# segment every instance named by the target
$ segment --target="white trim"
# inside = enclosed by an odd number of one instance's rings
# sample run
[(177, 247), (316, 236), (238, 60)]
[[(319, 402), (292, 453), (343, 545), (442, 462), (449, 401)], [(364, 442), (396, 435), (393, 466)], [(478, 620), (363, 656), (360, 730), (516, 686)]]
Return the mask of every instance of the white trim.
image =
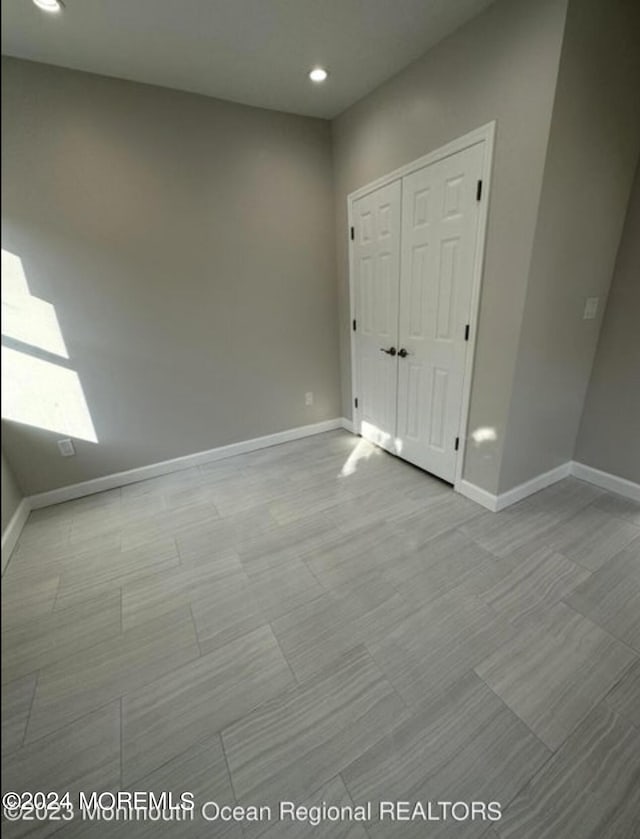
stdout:
[[(479, 208), (477, 244), (473, 267), (472, 288), (469, 320), (471, 331), (463, 378), (463, 393), (459, 429), (460, 447), (457, 458), (454, 479), (454, 487), (465, 494), (459, 487), (461, 483), (466, 447), (471, 389), (477, 338), (477, 329), (490, 197), (496, 123), (492, 121), (409, 163), (347, 195), (347, 215), (348, 231), (353, 225), (353, 208), (354, 202), (379, 188), (443, 159), (480, 143), (485, 144), (482, 169), (483, 195)], [(358, 393), (356, 345), (356, 334), (352, 328), (352, 320), (357, 317), (355, 309), (353, 246), (348, 233), (349, 290), (350, 314), (349, 320), (351, 365), (351, 404), (353, 419), (353, 430), (356, 434), (360, 427), (359, 409), (355, 408), (354, 401)]]
[[(358, 392), (357, 360), (356, 351), (356, 334), (353, 328), (353, 321), (356, 317), (356, 297), (354, 285), (354, 261), (352, 241), (348, 232), (348, 258), (349, 282), (349, 306), (350, 357), (351, 379), (351, 407), (353, 433), (360, 433), (360, 411), (355, 406), (355, 396)], [(354, 200), (351, 195), (347, 197), (347, 215), (348, 231), (353, 227), (353, 204)]]
[(341, 425), (341, 428), (355, 435), (355, 427), (354, 422), (350, 419), (342, 417), (340, 421)]
[(551, 485), (567, 477), (572, 474), (572, 463), (568, 462), (515, 487), (499, 495), (495, 495), (465, 480), (461, 480), (455, 488), (459, 493), (494, 512), (498, 512)]
[(336, 418), (236, 443), (109, 475), (30, 496), (29, 500), (32, 510), (64, 502), (107, 490), (226, 458), (345, 427), (343, 418)]
[(27, 498), (23, 498), (16, 509), (7, 526), (3, 532), (1, 540), (1, 560), (2, 572), (3, 574), (10, 558), (28, 518), (31, 509), (30, 500)]
[(578, 479), (591, 483), (601, 488), (634, 500), (640, 502), (640, 484), (618, 476), (597, 469), (578, 462), (573, 461), (571, 464), (571, 475)]
[(461, 409), (458, 435), (460, 442), (454, 478), (454, 488), (462, 479), (463, 469), (467, 445), (469, 414), (474, 365), (477, 342), (480, 299), (488, 223), (488, 212), (491, 190), (491, 181), (496, 123), (492, 122), (481, 130), (484, 134), (484, 156), (482, 168), (483, 197), (480, 202), (475, 256), (473, 266), (471, 296), (469, 315), (470, 335), (465, 360)]
[(492, 494), (476, 485), (464, 480), (460, 480), (454, 488), (457, 492), (493, 512), (497, 511), (497, 496)]
[(571, 474), (571, 462), (566, 462), (560, 466), (539, 475), (497, 496), (496, 505), (496, 510), (498, 511), (510, 506), (527, 497), (567, 477)]
[(493, 138), (495, 131), (496, 122), (492, 121), (465, 134), (411, 162), (401, 167), (348, 194), (347, 201), (351, 203), (384, 186), (394, 181), (404, 177), (419, 169), (423, 168), (476, 144), (485, 141), (493, 142)]

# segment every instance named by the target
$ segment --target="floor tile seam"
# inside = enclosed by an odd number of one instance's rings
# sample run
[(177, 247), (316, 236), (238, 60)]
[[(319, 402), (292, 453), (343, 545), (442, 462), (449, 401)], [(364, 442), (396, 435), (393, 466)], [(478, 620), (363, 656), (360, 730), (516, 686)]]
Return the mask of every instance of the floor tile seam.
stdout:
[(198, 658), (202, 658), (203, 656), (202, 648), (198, 631), (196, 620), (193, 611), (192, 603), (190, 598), (188, 602), (188, 607), (192, 625), (193, 626), (194, 636), (199, 655), (198, 654)]
[[(285, 658), (289, 664), (288, 658), (282, 649), (280, 641), (274, 628), (271, 624), (293, 612), (317, 601), (326, 595), (331, 596), (334, 603), (339, 604), (339, 600), (335, 599), (335, 592), (331, 589), (326, 589), (325, 592), (312, 600), (293, 609), (270, 622), (271, 629)], [(355, 638), (353, 644), (348, 650), (340, 652), (337, 657), (339, 658), (346, 652), (350, 652), (354, 649), (360, 646), (364, 647), (376, 666), (381, 672), (385, 679), (391, 683), (389, 679), (369, 648), (367, 641), (362, 639), (356, 640)], [(402, 594), (394, 587), (394, 593), (398, 595), (409, 608), (408, 614), (397, 618), (394, 622), (387, 630), (394, 628), (416, 612), (420, 610), (421, 607), (406, 600)], [(297, 684), (303, 685), (307, 681), (322, 673), (324, 670), (329, 668), (332, 664), (326, 664), (318, 670), (316, 670), (303, 678), (296, 677)], [(353, 617), (347, 618), (340, 624), (340, 628), (348, 627), (370, 613), (374, 609), (370, 609), (358, 617)], [(396, 693), (395, 686), (391, 685)], [(406, 704), (403, 699), (403, 704)]]
[[(640, 649), (636, 649), (633, 645), (614, 634), (611, 630), (606, 628), (601, 621), (587, 614), (575, 605), (568, 603), (566, 599), (562, 598), (559, 602), (606, 635), (613, 642), (626, 648), (636, 659), (640, 657)], [(575, 589), (572, 593), (566, 596), (569, 597), (575, 593)]]
[[(330, 664), (302, 680), (286, 685), (276, 694), (258, 703), (241, 716), (229, 722), (218, 732), (224, 745), (224, 736), (227, 731), (237, 725), (263, 707), (276, 702), (281, 697), (295, 689), (308, 689), (308, 685), (315, 680), (320, 680), (325, 672), (333, 668), (335, 664)], [(398, 698), (406, 710), (412, 711), (400, 694), (398, 694), (394, 686), (371, 655), (364, 644), (360, 643), (356, 647), (363, 647), (375, 666), (381, 681), (385, 682), (392, 694)], [(381, 733), (375, 744), (386, 735)], [(402, 721), (406, 720), (408, 716), (404, 716)], [(363, 750), (368, 751), (368, 747)]]
[(603, 510), (598, 511), (610, 516), (620, 522), (623, 522), (637, 531), (636, 535), (633, 537), (632, 542), (640, 536), (640, 525), (636, 523), (636, 521), (631, 519), (630, 517), (607, 511)]
[[(15, 567), (16, 563), (19, 562), (20, 555), (19, 551), (21, 534), (18, 538), (14, 547), (12, 550), (6, 565), (1, 574), (3, 580), (10, 567)], [(66, 539), (65, 544), (69, 544), (70, 526), (69, 524), (69, 532)], [(28, 525), (28, 519), (22, 530), (25, 531)]]
[[(337, 779), (339, 779), (347, 792), (351, 801), (354, 802), (342, 776), (341, 771), (339, 771), (325, 782), (312, 790), (308, 795), (304, 795), (303, 800), (294, 802), (299, 805), (304, 803), (315, 797), (320, 790), (327, 786)], [(265, 824), (264, 827), (259, 828), (257, 833), (252, 833), (253, 839), (257, 839), (273, 829), (273, 825)], [(369, 834), (365, 828), (364, 823), (360, 822), (358, 824), (363, 830), (367, 839), (369, 839)]]
[[(64, 655), (61, 659), (49, 662), (37, 669), (39, 673), (59, 669), (63, 662), (73, 659), (75, 655), (88, 652), (98, 646), (107, 642), (111, 642), (123, 638), (126, 633), (138, 628), (155, 619), (151, 618), (150, 620), (126, 630), (123, 633), (122, 629), (116, 634), (101, 638), (87, 645), (81, 647), (73, 653)], [(52, 654), (55, 649), (47, 650), (47, 654)], [(122, 627), (122, 614), (120, 614), (120, 627)], [(8, 681), (14, 681), (18, 678), (23, 678), (19, 676)], [(179, 609), (175, 609), (171, 611), (179, 611)], [(34, 669), (28, 672), (35, 672)], [(120, 604), (118, 607), (120, 612)]]
[(545, 751), (550, 753), (550, 757), (558, 751), (564, 741), (554, 748), (544, 742), (541, 738), (521, 716), (507, 703), (477, 671), (478, 664), (471, 668), (471, 672), (487, 687), (505, 709), (513, 716), (522, 723), (538, 743), (543, 747)]
[[(508, 622), (514, 633), (511, 637), (502, 642), (490, 653), (483, 658), (478, 664), (474, 665), (474, 670), (509, 644), (513, 643), (519, 636), (529, 636), (543, 633), (545, 637), (549, 637), (556, 646), (559, 642), (559, 636), (548, 627), (540, 624), (528, 626), (525, 624), (519, 625), (502, 613), (497, 611), (491, 604), (485, 604), (497, 617), (501, 617)], [(610, 642), (624, 646), (636, 659), (640, 656), (640, 651), (636, 650), (591, 619), (561, 599), (551, 604), (551, 608), (561, 603), (572, 612), (608, 636)], [(477, 672), (478, 677), (483, 678)]]
[[(189, 661), (181, 663), (171, 670), (140, 686), (136, 686), (133, 690), (124, 692), (121, 696), (122, 700), (125, 705), (131, 694), (143, 690), (147, 690), (157, 682), (176, 672), (176, 671), (210, 655), (214, 655), (226, 646), (239, 640), (235, 639), (222, 646)], [(216, 734), (222, 738), (222, 732), (231, 727), (247, 716), (253, 713), (263, 705), (276, 699), (297, 684), (289, 682), (279, 689), (277, 693), (252, 705), (239, 717), (234, 717), (222, 727), (211, 733), (210, 737)], [(175, 755), (158, 765), (159, 768), (194, 746), (199, 741), (195, 740)], [(201, 700), (196, 704), (200, 707), (206, 704), (206, 700)], [(156, 770), (154, 769), (144, 773), (144, 777)], [(243, 637), (257, 630), (249, 630)]]
[[(176, 670), (189, 664), (197, 660), (202, 657), (200, 653), (198, 640), (196, 635), (196, 645), (198, 648), (198, 655), (185, 661), (182, 661), (173, 668), (150, 680), (137, 685), (133, 690), (140, 690), (148, 687), (155, 682), (172, 673)], [(119, 693), (106, 703), (100, 705), (83, 713), (72, 721), (68, 722), (61, 726), (57, 727), (51, 731), (59, 730), (82, 718), (88, 714), (92, 713), (121, 698), (124, 700), (131, 691), (124, 691), (123, 693)], [(38, 679), (40, 678), (40, 674), (46, 671), (56, 671), (63, 660), (49, 664), (44, 667), (39, 668), (38, 673)], [(84, 647), (80, 650), (76, 652), (84, 654), (89, 652), (101, 644), (106, 642), (104, 638), (87, 647)], [(124, 637), (124, 633), (109, 637), (106, 641), (114, 641), (123, 637)], [(129, 630), (126, 632), (132, 631), (145, 624), (141, 624)], [(172, 611), (181, 611), (186, 607), (182, 606)], [(73, 659), (73, 655), (71, 656), (67, 656), (66, 659)], [(154, 618), (146, 623), (156, 619)], [(10, 681), (14, 681), (17, 679), (13, 679)], [(47, 736), (46, 734), (41, 736)], [(166, 615), (161, 616), (165, 617)]]
[[(503, 641), (488, 655), (482, 660), (484, 661), (492, 656), (508, 644), (513, 642), (515, 638), (521, 635), (529, 635), (542, 632), (554, 638), (557, 636), (550, 630), (540, 623), (532, 624), (520, 623), (521, 615), (519, 614), (514, 618), (508, 617), (506, 613), (493, 604), (483, 600), (481, 595), (474, 595), (479, 602), (486, 608), (492, 612), (495, 618), (504, 620), (513, 634), (508, 638)], [(549, 604), (547, 608), (551, 609), (561, 603), (576, 613), (578, 612), (563, 601), (562, 597), (560, 599)], [(542, 600), (538, 605), (542, 609), (546, 608)]]
[[(608, 689), (598, 694), (597, 698), (593, 701), (587, 709), (566, 733), (562, 739), (554, 747), (544, 742), (540, 736), (536, 734), (528, 723), (512, 708), (503, 700), (474, 668), (476, 674), (487, 686), (521, 721), (544, 746), (548, 750), (555, 754), (561, 749), (584, 721), (598, 706), (603, 703), (609, 692)], [(634, 664), (633, 660), (630, 664)]]
[[(587, 573), (587, 577), (573, 583), (570, 590), (562, 596), (563, 598), (570, 595), (580, 586), (587, 582), (592, 576), (594, 572), (579, 564), (562, 554), (555, 552), (556, 556), (561, 556), (563, 560), (573, 566), (570, 572)], [(516, 589), (523, 586), (531, 588), (530, 579), (531, 574), (536, 572), (537, 569), (532, 569), (532, 571), (524, 577), (517, 578), (506, 592), (506, 596), (511, 596)], [(560, 576), (553, 572), (554, 584), (565, 579), (565, 576)], [(485, 595), (499, 584), (499, 582), (477, 595), (482, 599), (482, 595)], [(510, 573), (517, 571), (520, 566), (514, 566), (507, 574), (504, 580), (508, 577)], [(548, 599), (546, 593), (543, 593), (539, 601), (543, 603)], [(491, 604), (487, 601), (483, 600), (489, 607)]]
[[(178, 752), (162, 761), (148, 770), (142, 775), (138, 777), (134, 777), (127, 785), (123, 784), (123, 789), (131, 790), (135, 784), (140, 788), (145, 781), (152, 775), (164, 769), (175, 760), (181, 759), (196, 746), (203, 741), (200, 740), (194, 740)], [(124, 771), (124, 763), (126, 737), (124, 737), (124, 707), (123, 710), (123, 750), (122, 752), (123, 766)], [(219, 730), (203, 739), (210, 740), (214, 738), (221, 739)], [(122, 697), (123, 703), (126, 698), (126, 695)], [(123, 782), (124, 780), (124, 772), (123, 773)]]
[[(576, 513), (577, 516), (591, 508), (597, 513), (607, 518), (613, 519), (617, 522), (623, 522), (635, 532), (631, 540), (632, 541), (640, 536), (640, 524), (636, 524), (629, 516), (625, 516), (618, 513), (613, 513), (608, 510), (603, 510), (596, 505), (605, 497), (610, 496), (619, 497), (613, 492), (604, 492), (603, 495), (596, 498)], [(575, 516), (565, 523), (569, 524)], [(640, 504), (638, 504), (639, 510), (640, 513)], [(623, 498), (624, 496), (619, 496)]]
[(62, 572), (57, 575), (57, 582), (54, 597), (52, 603), (51, 609), (46, 613), (47, 615), (54, 614), (56, 610), (56, 605), (58, 601), (59, 596), (62, 582)]
[(330, 590), (320, 579), (317, 575), (313, 570), (309, 564), (309, 558), (303, 554), (296, 559), (301, 562), (307, 570), (320, 586), (323, 589), (327, 592)]
[(119, 770), (120, 774), (119, 783), (119, 788), (124, 790), (124, 721), (123, 698), (121, 695), (118, 700), (119, 704)]
[[(501, 801), (501, 822), (511, 806), (514, 802), (528, 786), (534, 783), (538, 776), (545, 772), (549, 765), (556, 757), (558, 750), (553, 751), (545, 746), (549, 752), (545, 759), (529, 778), (521, 784), (504, 805)], [(498, 826), (499, 822), (492, 827), (501, 838)]]
[[(633, 500), (612, 491), (605, 490), (602, 495), (594, 499), (588, 506), (592, 507), (598, 512), (606, 516), (609, 516), (613, 518), (617, 521), (621, 521), (638, 531), (637, 535), (633, 537), (636, 538), (640, 533), (640, 524), (636, 524), (630, 517), (616, 512), (612, 512), (608, 510), (604, 510), (597, 506), (600, 501), (605, 497), (610, 497), (619, 498), (633, 503)], [(634, 502), (638, 505), (640, 514), (640, 503)]]
[[(25, 741), (20, 751), (30, 748), (43, 741), (58, 734), (66, 729), (78, 724), (91, 715), (97, 714), (117, 702), (124, 698), (125, 695), (118, 695), (95, 707), (83, 712), (77, 717), (53, 728), (30, 741)], [(28, 726), (25, 730), (25, 738), (28, 731)], [(13, 752), (14, 755), (19, 752)]]
[(409, 716), (413, 715), (415, 708), (405, 699), (396, 686), (395, 683), (386, 671), (370, 648), (369, 642), (365, 642), (361, 644), (365, 649), (367, 653), (372, 660), (376, 668), (385, 682), (389, 685), (393, 693), (400, 701), (405, 710), (409, 712)]
[[(554, 755), (554, 751), (544, 743), (540, 739), (518, 715), (498, 696), (494, 692), (489, 685), (485, 685), (499, 699), (501, 705), (509, 712), (510, 716), (521, 723), (541, 746), (547, 754), (540, 768), (546, 764)], [(447, 769), (466, 747), (467, 741), (456, 749), (437, 767), (420, 781), (420, 785), (423, 785)], [(473, 739), (490, 727), (500, 711), (493, 711), (484, 723), (474, 730)], [(532, 780), (538, 770), (536, 770), (518, 789), (509, 800), (509, 804), (522, 788)], [(417, 797), (418, 788), (414, 785), (408, 794), (410, 800)], [(464, 673), (461, 679), (472, 673), (477, 676), (474, 670), (470, 669)], [(415, 716), (419, 709), (415, 707), (411, 716)], [(406, 720), (399, 723), (393, 730), (403, 724)], [(352, 794), (345, 782), (350, 795)], [(346, 771), (347, 766), (341, 771)]]
[[(609, 493), (603, 489), (600, 494), (578, 508), (558, 524), (563, 527), (571, 524), (575, 518), (592, 508), (601, 513), (606, 515), (605, 511), (600, 510), (595, 506), (598, 501)], [(593, 485), (583, 481), (580, 481), (582, 485), (593, 487)]]
[[(571, 733), (560, 745), (555, 748), (541, 766), (535, 772), (530, 779), (523, 784), (512, 797), (503, 809), (503, 815), (507, 812), (510, 806), (523, 791), (537, 780), (539, 775), (546, 771), (549, 764), (557, 757), (559, 753), (565, 746), (570, 736), (574, 734), (578, 728), (584, 721), (599, 705), (603, 704), (604, 699), (600, 699), (580, 721), (578, 725), (573, 729)], [(627, 722), (626, 717), (622, 717), (613, 709), (609, 709), (617, 716)], [(637, 728), (633, 723), (629, 723), (632, 727)], [(498, 827), (494, 827), (495, 830), (499, 833)]]
[[(352, 803), (355, 805), (355, 802), (346, 782), (343, 773), (347, 767), (345, 767), (339, 771), (335, 777), (335, 778), (339, 778), (345, 789)], [(370, 834), (366, 827), (366, 825), (364, 822), (360, 822), (359, 824), (363, 831), (367, 839), (370, 839)]]
[[(179, 568), (181, 564), (169, 565), (164, 562), (159, 566), (150, 565), (139, 569), (140, 574), (136, 571), (132, 572), (134, 576), (127, 579), (127, 572), (104, 579), (97, 583), (89, 582), (86, 586), (83, 582), (72, 585), (70, 591), (63, 594), (63, 598), (77, 599), (77, 603), (55, 609), (52, 613), (62, 613), (65, 609), (83, 606), (83, 601), (98, 599), (104, 593), (103, 589), (109, 589), (109, 592), (122, 591), (127, 585), (143, 582), (146, 576), (151, 576), (166, 571)], [(122, 577), (126, 578), (118, 582)], [(58, 597), (56, 602), (61, 598)]]
[[(323, 590), (320, 594), (316, 595), (311, 599), (290, 608), (274, 617), (270, 617), (265, 609), (259, 604), (261, 613), (265, 618), (266, 623), (270, 624), (279, 620), (289, 615), (298, 609), (306, 607), (320, 599), (330, 592)], [(251, 577), (249, 577), (249, 578), (251, 582)]]
[(60, 588), (62, 585), (62, 571), (57, 575), (58, 581), (56, 585), (56, 592), (53, 597), (53, 601), (51, 605), (51, 611), (46, 613), (53, 615), (56, 610), (56, 604), (60, 595)]
[[(574, 565), (577, 570), (588, 572), (589, 576), (587, 579), (589, 579), (596, 573), (602, 569), (611, 560), (606, 560), (600, 568), (593, 569), (583, 564), (578, 560), (568, 556), (560, 550), (554, 549), (554, 553), (559, 556), (564, 560)], [(584, 580), (577, 584), (578, 586), (587, 581)], [(612, 560), (615, 557), (611, 557)]]
[[(612, 692), (620, 685), (629, 674), (632, 668), (637, 664), (640, 659), (640, 654), (634, 660), (630, 661), (626, 668), (624, 669), (619, 677), (612, 685), (605, 695), (601, 698), (600, 702), (604, 702), (608, 704), (607, 700)], [(630, 721), (634, 727), (640, 728), (640, 726), (632, 721)], [(610, 709), (617, 713), (614, 708)]]
[(280, 641), (273, 627), (273, 621), (267, 621), (266, 625), (268, 626), (272, 636), (285, 663), (293, 680), (293, 684), (297, 686), (301, 684), (301, 680), (296, 675), (290, 662), (283, 649)]
[[(226, 770), (234, 800), (236, 804), (240, 802), (235, 786), (229, 760), (223, 734), (224, 729), (222, 729), (217, 732), (217, 736), (220, 744), (225, 764)], [(225, 726), (226, 729), (229, 726)]]
[(39, 681), (40, 670), (35, 670), (35, 680), (33, 690), (30, 699), (29, 706), (20, 745), (15, 751), (18, 751), (24, 748), (28, 729), (34, 704)]
[[(418, 609), (431, 603), (435, 603), (443, 597), (454, 594), (462, 595), (476, 599), (489, 608), (497, 615), (501, 614), (493, 609), (489, 603), (483, 599), (484, 591), (480, 592), (472, 592), (468, 593), (457, 591), (470, 583), (468, 579), (462, 579), (452, 587), (447, 589), (440, 593), (435, 597), (425, 601), (421, 605), (417, 606)], [(403, 585), (409, 584), (413, 580), (425, 573), (430, 569), (426, 569), (402, 581)], [(398, 590), (393, 581), (390, 583), (396, 587), (397, 593), (410, 605), (414, 605), (408, 601), (402, 591)]]

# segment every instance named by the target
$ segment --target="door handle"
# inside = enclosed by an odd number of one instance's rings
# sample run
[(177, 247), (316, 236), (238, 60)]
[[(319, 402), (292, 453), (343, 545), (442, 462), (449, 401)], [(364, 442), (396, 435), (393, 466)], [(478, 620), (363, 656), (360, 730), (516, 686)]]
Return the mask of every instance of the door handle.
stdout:
[(405, 358), (410, 354), (405, 348), (401, 348), (397, 353), (400, 358)]
[(387, 349), (385, 348), (380, 348), (381, 351), (389, 355), (394, 356), (396, 355), (396, 351), (395, 347), (391, 347)]

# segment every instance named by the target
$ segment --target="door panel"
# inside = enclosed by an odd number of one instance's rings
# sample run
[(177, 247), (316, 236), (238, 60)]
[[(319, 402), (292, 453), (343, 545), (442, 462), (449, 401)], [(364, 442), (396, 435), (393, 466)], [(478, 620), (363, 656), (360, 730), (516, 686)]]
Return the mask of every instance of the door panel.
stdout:
[(397, 382), (398, 358), (381, 351), (393, 347), (397, 349), (399, 292), (401, 184), (399, 180), (358, 200), (353, 206), (354, 239), (355, 307), (357, 326), (355, 337), (360, 434), (393, 452), (396, 426)]
[(450, 482), (454, 481), (456, 458), (455, 439), (459, 432), (466, 353), (465, 328), (470, 316), (473, 270), (478, 231), (477, 181), (481, 174), (484, 146), (479, 144), (406, 176), (402, 184), (402, 234), (399, 318), (399, 345), (409, 353), (398, 361), (398, 416), (396, 451), (404, 458)]

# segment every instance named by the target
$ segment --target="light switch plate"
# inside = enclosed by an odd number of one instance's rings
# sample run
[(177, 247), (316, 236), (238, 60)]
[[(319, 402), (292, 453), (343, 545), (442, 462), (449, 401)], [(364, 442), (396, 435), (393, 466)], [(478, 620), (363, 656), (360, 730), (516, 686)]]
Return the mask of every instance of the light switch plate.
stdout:
[(590, 297), (586, 298), (583, 316), (583, 319), (594, 319), (597, 313), (599, 302), (599, 297)]

